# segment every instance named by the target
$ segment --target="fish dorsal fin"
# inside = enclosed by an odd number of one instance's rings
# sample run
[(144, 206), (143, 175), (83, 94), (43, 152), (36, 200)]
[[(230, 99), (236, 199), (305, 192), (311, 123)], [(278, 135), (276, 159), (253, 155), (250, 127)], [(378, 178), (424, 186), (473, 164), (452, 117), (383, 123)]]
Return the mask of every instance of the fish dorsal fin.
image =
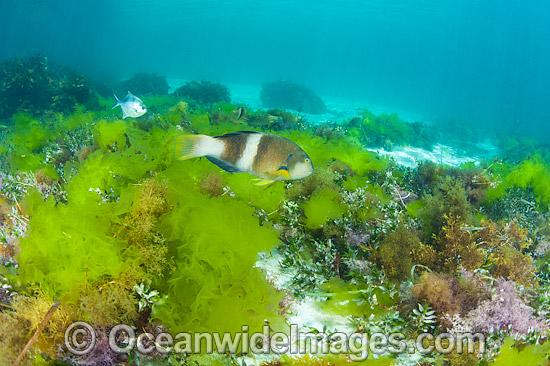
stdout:
[(237, 135), (244, 135), (257, 134), (262, 132), (252, 131), (236, 131), (234, 132), (226, 133), (226, 134), (214, 137), (216, 138), (228, 136)]
[(231, 173), (238, 173), (243, 172), (237, 168), (236, 167), (221, 160), (217, 158), (210, 156), (206, 156), (207, 159), (211, 162), (219, 167), (225, 171)]

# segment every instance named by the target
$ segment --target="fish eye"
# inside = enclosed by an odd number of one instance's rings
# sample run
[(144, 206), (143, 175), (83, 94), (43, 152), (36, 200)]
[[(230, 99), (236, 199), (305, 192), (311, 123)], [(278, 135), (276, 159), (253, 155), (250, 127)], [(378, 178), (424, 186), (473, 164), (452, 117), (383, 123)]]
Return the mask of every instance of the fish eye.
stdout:
[(308, 158), (306, 158), (305, 161), (306, 165), (308, 163), (310, 163), (310, 159)]

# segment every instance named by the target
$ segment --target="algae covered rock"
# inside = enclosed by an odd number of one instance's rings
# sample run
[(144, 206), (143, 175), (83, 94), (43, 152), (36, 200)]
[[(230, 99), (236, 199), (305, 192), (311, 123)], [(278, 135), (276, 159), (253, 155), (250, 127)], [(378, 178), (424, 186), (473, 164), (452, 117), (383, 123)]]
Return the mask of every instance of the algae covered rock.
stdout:
[(18, 111), (25, 111), (35, 114), (49, 110), (57, 112), (72, 112), (78, 103), (96, 109), (98, 105), (97, 97), (85, 77), (66, 67), (62, 67), (51, 63), (46, 56), (38, 55), (26, 59), (16, 58), (6, 60), (0, 63), (0, 118), (8, 117)]
[(319, 96), (312, 90), (302, 85), (296, 83), (285, 81), (276, 81), (263, 84), (260, 97), (264, 108), (281, 108), (290, 109), (311, 114), (323, 114), (327, 112), (327, 109), (325, 104)]
[(195, 81), (191, 81), (182, 86), (175, 91), (174, 95), (178, 97), (183, 97), (191, 99), (201, 105), (210, 106), (215, 103), (222, 102), (231, 102), (229, 89), (224, 85), (220, 83), (216, 83), (203, 80), (199, 82)]
[(128, 90), (137, 95), (168, 95), (169, 86), (164, 76), (159, 75), (156, 73), (139, 72), (129, 79), (121, 82), (118, 84), (116, 89), (119, 94), (125, 95)]

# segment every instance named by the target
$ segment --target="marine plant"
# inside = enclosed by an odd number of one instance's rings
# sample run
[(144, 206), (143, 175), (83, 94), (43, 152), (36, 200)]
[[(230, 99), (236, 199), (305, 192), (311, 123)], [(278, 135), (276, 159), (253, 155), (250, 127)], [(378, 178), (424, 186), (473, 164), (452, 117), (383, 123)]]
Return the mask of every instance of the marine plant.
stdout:
[(174, 95), (180, 98), (187, 98), (192, 100), (202, 106), (210, 107), (212, 104), (220, 102), (231, 102), (229, 89), (224, 84), (201, 80), (200, 82), (194, 81), (190, 81), (174, 91)]
[(273, 116), (281, 118), (276, 125), (271, 127), (274, 129), (279, 130), (303, 129), (305, 127), (304, 122), (305, 122), (303, 117), (299, 116), (284, 110), (275, 108), (276, 109), (269, 109), (266, 114)]
[[(538, 360), (546, 357), (531, 347), (542, 342), (547, 328), (543, 321), (550, 308), (544, 277), (548, 278), (547, 255), (534, 256), (534, 247), (544, 241), (544, 190), (533, 175), (525, 183), (512, 172), (537, 168), (520, 165), (464, 166), (452, 170), (428, 163), (407, 171), (365, 149), (358, 126), (366, 122), (357, 119), (349, 128), (315, 127), (289, 112), (270, 111), (271, 117), (287, 121), (274, 128), (248, 125), (245, 129), (270, 131), (297, 142), (312, 158), (316, 172), (306, 179), (276, 184), (268, 188), (251, 185), (251, 175), (227, 173), (204, 159), (174, 163), (173, 138), (182, 132), (215, 135), (241, 130), (251, 117), (266, 113), (247, 109), (247, 120), (212, 119), (213, 110), (225, 115), (245, 113), (229, 103), (215, 104), (211, 109), (168, 98), (160, 101), (158, 112), (141, 121), (117, 120), (106, 111), (92, 112), (80, 107), (73, 114), (46, 115), (16, 114), (10, 122), (22, 128), (3, 128), (0, 158), (0, 334), (2, 356), (11, 363), (53, 304), (59, 304), (56, 317), (46, 324), (41, 337), (25, 356), (26, 363), (106, 364), (151, 364), (222, 365), (251, 363), (239, 355), (118, 355), (109, 351), (105, 336), (112, 324), (122, 322), (157, 335), (158, 331), (239, 332), (245, 324), (254, 332), (268, 322), (273, 331), (283, 329), (298, 301), (311, 301), (327, 315), (352, 315), (351, 326), (359, 332), (400, 332), (411, 337), (426, 329), (433, 333), (483, 329), (492, 322), (500, 325), (490, 336), (491, 355), (382, 355), (377, 361), (368, 359), (358, 364), (396, 364), (410, 361), (464, 364), (514, 358), (510, 334), (518, 333), (516, 345)], [(87, 320), (100, 336), (97, 346), (86, 356), (73, 356), (62, 345), (64, 322)], [(291, 358), (275, 355), (269, 364), (345, 364), (349, 355)], [(395, 127), (395, 138), (413, 127), (401, 125), (396, 115), (380, 118)], [(512, 209), (504, 210), (505, 202), (514, 202), (518, 210), (533, 209), (524, 218)], [(500, 179), (505, 187), (503, 195), (493, 195)], [(526, 217), (540, 220), (528, 227)], [(264, 259), (277, 268), (264, 267)]]
[(288, 183), (285, 190), (285, 195), (288, 199), (293, 200), (308, 198), (317, 190), (321, 190), (325, 189), (331, 191), (338, 192), (340, 188), (337, 183), (339, 177), (330, 166), (326, 167), (321, 166), (316, 168), (315, 173), (301, 180)]
[(343, 127), (338, 124), (335, 123), (331, 124), (325, 123), (318, 127), (315, 132), (316, 135), (326, 139), (326, 141), (328, 141), (332, 139), (340, 139), (345, 137), (345, 131)]
[(475, 308), (482, 300), (486, 300), (490, 298), (488, 289), (476, 280), (464, 278), (458, 278), (450, 274), (446, 273), (424, 272), (418, 282), (410, 290), (418, 299), (427, 301), (434, 310), (440, 315), (451, 315), (459, 313), (463, 314)]
[(488, 271), (494, 276), (514, 280), (526, 285), (534, 285), (535, 269), (532, 258), (525, 250), (531, 245), (525, 229), (518, 227), (516, 223), (504, 224), (497, 224), (491, 221), (482, 221), (479, 228), (470, 231), (462, 222), (460, 218), (444, 215), (446, 223), (439, 234), (435, 236), (430, 250), (421, 247), (414, 252), (415, 258), (422, 264), (428, 266), (432, 269), (439, 270), (450, 273), (456, 273), (460, 267), (473, 271), (482, 268)]
[[(257, 269), (252, 269), (258, 251), (269, 250), (277, 244), (278, 233), (266, 226), (260, 227), (257, 220), (253, 215), (253, 209), (246, 204), (227, 196), (209, 198), (192, 190), (185, 178), (179, 178), (177, 170), (165, 171), (169, 180), (180, 183), (167, 191), (168, 203), (177, 208), (169, 212), (159, 223), (167, 243), (176, 250), (178, 260), (174, 271), (158, 289), (165, 297), (153, 306), (153, 316), (174, 329), (197, 330), (238, 331), (243, 323), (260, 328), (265, 318), (275, 325), (279, 322), (276, 315), (280, 297), (261, 276)], [(229, 312), (232, 316), (226, 317)], [(184, 221), (186, 225), (180, 225)]]
[(140, 183), (140, 187), (131, 209), (131, 214), (123, 221), (117, 234), (125, 237), (128, 246), (133, 247), (134, 251), (138, 252), (141, 259), (141, 265), (147, 274), (154, 275), (160, 275), (172, 265), (171, 261), (167, 256), (168, 248), (161, 233), (156, 230), (157, 220), (164, 214), (171, 210), (166, 198), (166, 194), (168, 183), (167, 181), (161, 181), (157, 178), (149, 178)]
[[(32, 335), (41, 324), (45, 315), (54, 303), (53, 299), (38, 288), (34, 288), (32, 294), (28, 295), (20, 294), (16, 295), (10, 307), (12, 311), (7, 311), (0, 312), (0, 356), (0, 360), (3, 364), (12, 363), (19, 357), (20, 357), (25, 345)], [(57, 345), (61, 343), (63, 338), (62, 334), (63, 330), (70, 324), (70, 318), (68, 314), (67, 309), (62, 307), (56, 311), (41, 333), (41, 337), (38, 341), (40, 351), (50, 357), (55, 358), (57, 351)], [(39, 353), (35, 351), (31, 351), (24, 355), (23, 364), (28, 365), (35, 364), (32, 360), (36, 361), (42, 358)]]
[(352, 119), (345, 124), (351, 136), (358, 138), (361, 142), (370, 147), (385, 148), (390, 150), (395, 146), (411, 145), (427, 149), (431, 149), (435, 143), (437, 136), (434, 131), (424, 124), (419, 122), (410, 123), (400, 119), (396, 113), (388, 114), (384, 113), (377, 115), (366, 109), (360, 111), (361, 115)]
[(512, 333), (526, 334), (532, 330), (545, 332), (549, 328), (544, 319), (537, 318), (533, 313), (533, 309), (524, 303), (518, 294), (515, 282), (498, 279), (495, 284), (495, 291), (491, 299), (481, 302), (479, 306), (468, 313), (467, 317), (471, 324), (474, 324), (476, 331), (487, 332), (491, 330), (508, 330)]
[(515, 186), (522, 188), (532, 187), (539, 205), (547, 211), (550, 200), (550, 170), (547, 164), (539, 157), (535, 157), (524, 161), (520, 164), (515, 166), (506, 166), (502, 167), (496, 172), (501, 174), (502, 182), (493, 189), (489, 190), (489, 199), (494, 199), (503, 195), (508, 188)]
[(321, 227), (329, 220), (340, 219), (344, 211), (342, 204), (338, 202), (338, 194), (330, 190), (323, 190), (325, 191), (320, 191), (312, 196), (304, 205), (305, 223), (306, 227), (311, 228), (317, 228)]
[(96, 343), (90, 352), (82, 356), (74, 355), (67, 350), (61, 349), (58, 354), (58, 362), (62, 362), (69, 365), (76, 364), (84, 366), (106, 365), (107, 366), (121, 365), (128, 364), (130, 360), (129, 355), (117, 353), (113, 350), (109, 343), (109, 338), (108, 329), (104, 329), (100, 327), (94, 327), (93, 330), (96, 337)]
[(325, 165), (326, 166), (337, 160), (347, 165), (349, 169), (359, 176), (363, 176), (372, 171), (383, 172), (389, 167), (389, 160), (382, 158), (371, 152), (364, 149), (356, 139), (332, 140), (327, 141), (321, 137), (315, 135), (308, 131), (284, 131), (279, 134), (295, 142), (305, 150), (311, 158), (314, 163), (314, 167)]
[(499, 348), (500, 354), (494, 358), (494, 364), (499, 365), (508, 366), (520, 364), (541, 366), (546, 364), (548, 360), (548, 354), (550, 351), (550, 342), (546, 341), (536, 342), (533, 344), (525, 344), (514, 337), (508, 336), (503, 341)]
[(495, 221), (517, 222), (521, 227), (526, 228), (529, 232), (529, 236), (535, 240), (544, 235), (547, 230), (545, 215), (537, 206), (536, 197), (532, 187), (521, 188), (513, 186), (505, 190), (501, 196), (483, 204), (483, 208), (487, 213), (488, 217)]
[(168, 95), (169, 87), (165, 77), (156, 73), (138, 72), (129, 79), (122, 81), (117, 84), (115, 89), (119, 95), (119, 97), (124, 97), (129, 90), (134, 94), (139, 96), (144, 95)]
[(390, 279), (399, 280), (403, 280), (410, 275), (411, 269), (414, 264), (412, 257), (413, 251), (419, 248), (421, 243), (418, 237), (414, 235), (414, 232), (406, 227), (404, 223), (400, 223), (396, 230), (386, 235), (380, 244), (379, 253), (379, 258), (385, 273)]
[(406, 187), (418, 195), (433, 194), (434, 190), (439, 182), (444, 173), (444, 167), (433, 162), (429, 161), (422, 161), (413, 169), (407, 169), (403, 178)]
[(462, 180), (446, 176), (434, 189), (433, 194), (428, 194), (423, 197), (424, 202), (423, 208), (419, 210), (417, 215), (424, 221), (424, 236), (426, 241), (431, 241), (434, 234), (437, 235), (445, 224), (445, 215), (450, 215), (454, 217), (459, 217), (462, 222), (469, 224), (473, 224), (473, 210), (468, 201), (467, 195)]
[(72, 112), (77, 105), (85, 105), (89, 108), (98, 109), (99, 105), (97, 96), (83, 75), (78, 74), (67, 67), (61, 67), (52, 63), (44, 55), (37, 55), (26, 59), (16, 58), (4, 60), (0, 64), (0, 118), (6, 118), (18, 111), (24, 111), (33, 114), (38, 114), (47, 110), (59, 112)]

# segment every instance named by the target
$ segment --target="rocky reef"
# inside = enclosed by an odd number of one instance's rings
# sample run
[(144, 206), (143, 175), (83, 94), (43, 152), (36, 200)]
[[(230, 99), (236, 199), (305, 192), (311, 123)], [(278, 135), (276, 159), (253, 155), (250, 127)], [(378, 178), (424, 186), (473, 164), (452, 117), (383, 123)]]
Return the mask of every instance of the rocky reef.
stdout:
[(325, 104), (319, 96), (312, 90), (300, 84), (292, 82), (279, 80), (279, 81), (263, 83), (260, 96), (263, 106), (267, 108), (283, 108), (310, 114), (323, 114), (327, 112)]
[(26, 59), (16, 58), (5, 60), (0, 64), (0, 118), (6, 118), (18, 111), (23, 111), (34, 114), (40, 114), (47, 111), (62, 112), (72, 112), (77, 105), (84, 105), (89, 108), (95, 109), (99, 108), (98, 99), (85, 77), (66, 67), (62, 67), (51, 63), (46, 56), (38, 55)]
[[(378, 332), (402, 334), (408, 346), (424, 331), (434, 335), (474, 332), (484, 333), (485, 352), (380, 352), (375, 361), (371, 354), (358, 364), (443, 364), (456, 365), (538, 363), (547, 362), (550, 306), (548, 252), (550, 185), (548, 161), (542, 153), (520, 161), (485, 160), (455, 168), (427, 162), (409, 169), (364, 148), (373, 141), (407, 145), (412, 130), (420, 144), (432, 144), (435, 138), (425, 126), (408, 126), (396, 116), (367, 113), (342, 125), (314, 125), (291, 113), (278, 110), (262, 111), (228, 103), (229, 94), (217, 84), (191, 83), (174, 96), (150, 96), (147, 106), (157, 111), (135, 120), (119, 120), (108, 107), (95, 111), (80, 105), (64, 115), (5, 108), (7, 127), (0, 130), (0, 363), (87, 365), (253, 365), (344, 365), (356, 352), (351, 349), (326, 355), (243, 354), (240, 347), (212, 354), (185, 352), (112, 352), (107, 339), (114, 325), (124, 324), (155, 337), (164, 332), (217, 333), (261, 332), (265, 325), (273, 332), (288, 332), (290, 322), (308, 332), (333, 336), (344, 330), (357, 336)], [(316, 167), (313, 175), (300, 180), (279, 182), (267, 188), (253, 185), (249, 174), (229, 174), (204, 159), (175, 162), (173, 137), (183, 133), (217, 135), (240, 130), (263, 131), (289, 138), (306, 151)], [(65, 341), (65, 330), (77, 320), (88, 322), (98, 341), (86, 355), (72, 353)], [(306, 317), (314, 313), (341, 320), (339, 325)], [(258, 340), (260, 347), (274, 341), (269, 337)], [(39, 340), (24, 348), (36, 332)]]
[(169, 87), (165, 77), (155, 73), (139, 72), (127, 80), (121, 81), (116, 85), (115, 89), (119, 95), (123, 96), (129, 91), (136, 95), (168, 95)]
[(175, 90), (173, 94), (177, 97), (190, 99), (200, 105), (210, 106), (215, 103), (222, 102), (231, 102), (230, 94), (229, 90), (224, 84), (201, 80), (200, 82), (194, 81), (187, 82), (186, 84)]

